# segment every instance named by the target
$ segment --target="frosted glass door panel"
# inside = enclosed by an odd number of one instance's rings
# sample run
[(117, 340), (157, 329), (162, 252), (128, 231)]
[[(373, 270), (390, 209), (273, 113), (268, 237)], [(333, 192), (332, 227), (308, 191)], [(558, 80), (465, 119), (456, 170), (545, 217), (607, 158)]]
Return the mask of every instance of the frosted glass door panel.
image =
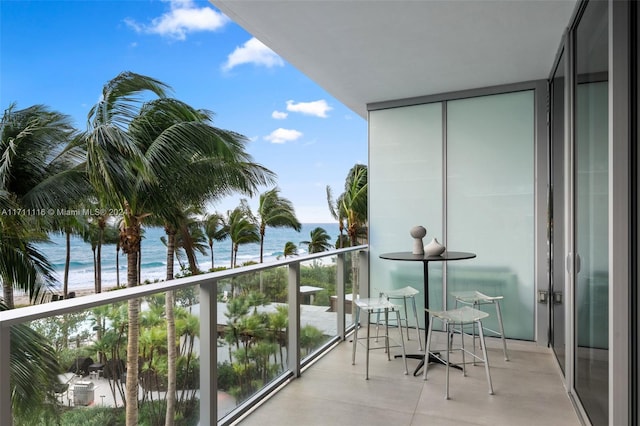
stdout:
[[(447, 265), (448, 292), (464, 290), (478, 290), (490, 295), (504, 295), (503, 310), (505, 333), (510, 338), (533, 340), (534, 336), (534, 97), (533, 91), (516, 92), (447, 102), (447, 248), (454, 251), (469, 251), (477, 254), (477, 258), (469, 261), (451, 262)], [(488, 326), (496, 330), (495, 314), (489, 318)], [(448, 297), (448, 303), (452, 306), (452, 299)]]
[[(381, 252), (412, 251), (413, 240), (408, 232), (412, 227), (418, 225), (424, 226), (428, 233), (424, 240), (425, 245), (434, 236), (440, 238), (442, 234), (442, 176), (443, 172), (442, 137), (442, 107), (440, 103), (436, 103), (374, 111), (369, 112), (370, 138), (369, 157), (369, 196), (371, 291), (404, 287), (410, 285), (423, 292), (423, 266), (421, 262), (405, 262), (379, 259)], [(430, 270), (430, 302), (442, 301), (441, 266), (434, 265)], [(419, 311), (423, 312), (423, 294), (417, 298)]]

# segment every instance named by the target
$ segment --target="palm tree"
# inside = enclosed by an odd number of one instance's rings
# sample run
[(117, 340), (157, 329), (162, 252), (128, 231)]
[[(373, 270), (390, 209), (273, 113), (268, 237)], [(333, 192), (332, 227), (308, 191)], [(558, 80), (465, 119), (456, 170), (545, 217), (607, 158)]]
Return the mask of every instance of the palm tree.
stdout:
[[(57, 375), (61, 372), (54, 349), (46, 338), (25, 324), (19, 324), (11, 328), (10, 343), (12, 348), (9, 368), (11, 380), (11, 402), (14, 419), (19, 420), (21, 424), (55, 423), (53, 411), (57, 403), (55, 393), (59, 384)], [(10, 308), (0, 301), (0, 312)]]
[(119, 230), (112, 226), (108, 226), (106, 215), (88, 216), (85, 220), (79, 222), (83, 227), (81, 235), (84, 241), (90, 245), (93, 255), (94, 279), (94, 292), (97, 294), (102, 292), (102, 246), (106, 244), (116, 244), (119, 240)]
[[(170, 216), (172, 207), (177, 204), (227, 194), (237, 190), (252, 192), (256, 186), (270, 183), (273, 177), (272, 173), (263, 167), (254, 163), (245, 151), (246, 138), (236, 133), (219, 129), (210, 125), (211, 113), (196, 110), (179, 101), (165, 97), (168, 85), (149, 77), (125, 71), (104, 85), (100, 102), (92, 108), (89, 114), (90, 127), (86, 137), (87, 145), (87, 167), (89, 175), (103, 205), (122, 210), (122, 221), (120, 237), (122, 251), (127, 254), (127, 285), (131, 287), (139, 284), (139, 273), (141, 230), (142, 223), (153, 215), (160, 217)], [(139, 340), (139, 300), (129, 300), (129, 331), (127, 348), (126, 413), (126, 425), (137, 425), (138, 356)], [(143, 95), (149, 93), (158, 97), (144, 103)], [(206, 192), (201, 191), (204, 186), (209, 187)]]
[(200, 272), (197, 264), (196, 253), (206, 254), (205, 238), (201, 226), (201, 222), (198, 218), (201, 214), (201, 208), (194, 206), (184, 207), (176, 204), (164, 212), (162, 217), (156, 216), (150, 218), (149, 223), (154, 225), (161, 224), (165, 230), (166, 236), (161, 238), (162, 242), (167, 246), (167, 269), (166, 280), (174, 278), (174, 261), (176, 257), (182, 269), (184, 257), (188, 261), (190, 273), (196, 275)]
[(227, 228), (228, 226), (228, 234), (231, 240), (232, 245), (231, 260), (231, 269), (237, 266), (237, 253), (240, 245), (244, 244), (257, 243), (260, 241), (259, 229), (251, 217), (245, 200), (241, 200), (241, 205), (228, 213)]
[[(350, 170), (345, 181), (345, 192), (339, 196), (335, 204), (340, 217), (345, 217), (347, 225), (347, 232), (351, 246), (356, 246), (360, 238), (364, 235), (366, 239), (367, 215), (367, 193), (368, 189), (367, 174), (367, 166), (359, 164), (355, 164)], [(357, 262), (357, 256), (352, 256), (353, 285), (352, 290), (354, 297), (359, 294), (359, 288)], [(327, 193), (331, 194), (328, 188)], [(355, 303), (353, 307), (355, 311)]]
[(82, 165), (85, 154), (73, 127), (69, 116), (53, 111), (42, 105), (37, 105), (21, 110), (15, 110), (16, 104), (11, 104), (4, 114), (0, 122), (0, 186), (24, 209), (49, 210), (66, 209), (71, 202), (84, 199), (90, 189)]
[(345, 191), (337, 200), (338, 211), (345, 217), (347, 225), (347, 233), (349, 237), (351, 246), (358, 245), (358, 239), (363, 236), (363, 230), (366, 230), (367, 222), (367, 193), (368, 189), (367, 174), (367, 166), (359, 164), (355, 164), (349, 172), (345, 182)]
[(269, 314), (269, 326), (273, 335), (273, 340), (279, 345), (280, 362), (281, 368), (284, 368), (284, 364), (283, 347), (285, 347), (287, 342), (286, 335), (288, 327), (288, 307), (284, 305), (276, 305), (276, 311)]
[(48, 242), (48, 237), (42, 232), (29, 229), (28, 221), (22, 216), (15, 215), (0, 217), (0, 279), (3, 289), (3, 300), (9, 309), (14, 309), (14, 288), (28, 293), (31, 302), (41, 300), (44, 295), (45, 290), (55, 285), (57, 281), (52, 267), (42, 252), (38, 249), (36, 244)]
[(84, 225), (81, 216), (71, 215), (64, 215), (59, 217), (55, 217), (54, 226), (54, 230), (65, 237), (65, 261), (63, 281), (63, 297), (67, 299), (68, 291), (69, 271), (71, 259), (71, 239), (72, 235), (82, 235)]
[(287, 241), (285, 244), (284, 248), (283, 253), (284, 258), (292, 256), (298, 255), (298, 249), (295, 243), (291, 242), (292, 241)]
[[(102, 293), (102, 246), (105, 244), (107, 228), (108, 222), (111, 217), (110, 212), (106, 209), (95, 208), (93, 210), (94, 214), (89, 217), (90, 221), (94, 222), (97, 227), (97, 241), (95, 271), (96, 269), (96, 293)], [(113, 240), (112, 235), (109, 239)]]
[[(89, 111), (89, 128), (86, 139), (87, 143), (87, 171), (102, 203), (108, 206), (121, 208), (123, 212), (120, 235), (122, 251), (127, 254), (127, 287), (138, 286), (138, 260), (141, 238), (141, 225), (145, 217), (149, 215), (142, 202), (140, 193), (156, 178), (155, 174), (161, 171), (153, 169), (150, 159), (146, 158), (144, 148), (140, 146), (128, 131), (128, 127), (138, 112), (143, 92), (149, 92), (163, 98), (168, 86), (151, 78), (131, 73), (123, 73), (107, 83), (103, 88), (101, 100)], [(126, 396), (126, 425), (132, 426), (138, 423), (138, 374), (139, 330), (139, 300), (133, 299), (128, 302), (128, 326)], [(167, 168), (175, 165), (168, 163)]]
[(301, 224), (296, 217), (293, 205), (288, 199), (279, 196), (279, 190), (277, 187), (261, 194), (259, 199), (258, 214), (260, 222), (260, 263), (263, 263), (263, 253), (265, 232), (267, 227), (291, 228), (299, 232), (301, 228)]
[(98, 270), (97, 250), (99, 238), (99, 232), (97, 224), (93, 221), (89, 220), (84, 222), (84, 228), (81, 235), (84, 242), (90, 245), (92, 252), (92, 256), (94, 271), (93, 269), (94, 279), (94, 291), (97, 295), (98, 291), (98, 284), (99, 280), (98, 278), (99, 268)]
[(310, 241), (303, 241), (299, 244), (306, 244), (308, 247), (308, 253), (315, 253), (327, 251), (331, 250), (332, 247), (329, 241), (331, 237), (327, 234), (326, 230), (320, 227), (315, 227), (310, 233)]
[(344, 241), (343, 234), (345, 227), (344, 225), (345, 221), (345, 217), (341, 208), (339, 200), (334, 200), (332, 191), (329, 185), (326, 187), (327, 201), (330, 213), (335, 220), (338, 221), (339, 227), (339, 235), (338, 240), (336, 246), (338, 248), (344, 248)]
[(226, 239), (227, 235), (225, 231), (224, 222), (223, 216), (219, 213), (211, 213), (206, 215), (203, 220), (204, 228), (207, 238), (210, 251), (211, 261), (211, 267), (212, 271), (215, 267), (214, 262), (214, 251), (213, 247), (214, 241), (222, 241)]
[[(46, 233), (52, 220), (51, 213), (68, 206), (70, 201), (82, 199), (89, 188), (85, 175), (79, 165), (84, 158), (84, 151), (73, 143), (76, 132), (68, 116), (52, 111), (43, 105), (37, 105), (18, 111), (15, 104), (11, 104), (0, 119), (0, 190), (11, 212), (18, 212), (17, 207), (35, 213), (30, 217), (2, 216), (2, 255), (7, 263), (0, 268), (4, 299), (9, 307), (13, 307), (13, 286), (18, 286), (27, 291), (34, 301), (43, 294), (41, 290), (48, 285), (54, 285), (55, 281), (46, 258), (34, 248), (33, 242), (47, 241)], [(22, 275), (17, 275), (19, 268)]]
[[(243, 138), (239, 135), (210, 126), (211, 112), (195, 109), (175, 99), (160, 99), (145, 104), (139, 116), (132, 121), (130, 131), (143, 146), (153, 147), (157, 139), (169, 137), (184, 137), (187, 150), (164, 153), (179, 156), (185, 164), (190, 165), (192, 174), (177, 183), (175, 175), (164, 174), (158, 175), (158, 181), (151, 184), (162, 196), (150, 201), (155, 217), (151, 220), (162, 222), (167, 236), (167, 280), (173, 279), (174, 250), (179, 247), (183, 250), (188, 260), (191, 274), (199, 274), (195, 251), (204, 254), (204, 246), (200, 244), (205, 238), (196, 216), (201, 216), (202, 210), (201, 205), (206, 201), (237, 191), (252, 195), (259, 184), (270, 182), (271, 172), (249, 161), (250, 157), (245, 153), (243, 144), (237, 142)], [(175, 409), (176, 368), (174, 298), (173, 292), (167, 292), (166, 297), (167, 336), (169, 349), (168, 358), (168, 370), (169, 386), (167, 397), (166, 425), (173, 424)], [(209, 141), (210, 146), (199, 147), (194, 139), (193, 148), (189, 147), (189, 138), (204, 138)]]
[[(118, 221), (119, 220), (107, 222), (105, 229), (104, 227), (102, 245), (114, 245), (115, 249), (116, 275), (116, 284), (119, 288), (119, 246), (120, 240), (119, 229), (120, 229)], [(102, 290), (102, 283), (101, 280), (99, 286), (101, 292)]]

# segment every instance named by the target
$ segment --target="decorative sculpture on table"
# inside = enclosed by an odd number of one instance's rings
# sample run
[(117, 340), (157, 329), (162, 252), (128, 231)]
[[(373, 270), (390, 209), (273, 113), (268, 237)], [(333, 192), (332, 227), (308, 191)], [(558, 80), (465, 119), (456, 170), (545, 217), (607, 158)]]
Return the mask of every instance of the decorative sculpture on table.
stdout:
[(433, 238), (433, 239), (429, 244), (424, 247), (424, 253), (429, 256), (438, 256), (442, 254), (445, 250), (445, 247), (438, 242), (436, 238)]
[(427, 233), (427, 229), (422, 226), (414, 226), (410, 231), (410, 235), (414, 238), (412, 254), (424, 254), (423, 240), (422, 239)]

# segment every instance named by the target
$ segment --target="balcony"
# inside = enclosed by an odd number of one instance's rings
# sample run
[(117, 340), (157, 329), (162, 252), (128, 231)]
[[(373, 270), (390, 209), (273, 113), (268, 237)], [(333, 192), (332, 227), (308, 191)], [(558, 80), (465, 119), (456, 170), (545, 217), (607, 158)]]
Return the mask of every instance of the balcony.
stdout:
[[(42, 321), (67, 324), (72, 315), (84, 313), (82, 323), (91, 325), (89, 334), (77, 332), (73, 346), (85, 349), (94, 356), (86, 368), (60, 375), (62, 387), (56, 396), (61, 411), (83, 410), (83, 418), (90, 418), (95, 408), (122, 410), (122, 391), (125, 381), (121, 371), (105, 369), (105, 365), (117, 366), (115, 352), (107, 352), (99, 339), (125, 327), (117, 327), (117, 316), (108, 316), (107, 311), (118, 312), (131, 300), (141, 300), (141, 318), (147, 321), (141, 331), (141, 356), (146, 357), (138, 379), (142, 401), (162, 401), (166, 393), (160, 368), (154, 366), (149, 353), (153, 327), (166, 328), (164, 318), (149, 319), (168, 290), (178, 295), (176, 305), (200, 321), (197, 332), (178, 332), (180, 351), (188, 347), (198, 360), (199, 371), (193, 369), (184, 374), (199, 377), (178, 389), (178, 394), (191, 396), (191, 401), (209, 401), (191, 405), (191, 412), (200, 424), (356, 424), (421, 424), (438, 418), (438, 424), (533, 424), (578, 425), (579, 421), (566, 393), (550, 351), (528, 342), (509, 342), (512, 361), (503, 361), (498, 343), (489, 338), (491, 369), (496, 395), (488, 395), (482, 367), (471, 367), (466, 378), (454, 371), (451, 378), (451, 400), (444, 401), (444, 367), (430, 367), (428, 380), (404, 374), (399, 358), (389, 362), (380, 350), (371, 354), (370, 380), (364, 380), (364, 351), (359, 351), (356, 365), (352, 365), (349, 334), (353, 327), (349, 305), (354, 283), (360, 283), (360, 295), (368, 294), (368, 247), (350, 248), (131, 288), (79, 298), (53, 302), (0, 313), (0, 363), (9, 365), (11, 357), (11, 329), (16, 326), (43, 330)], [(0, 369), (0, 424), (13, 424), (9, 368)], [(416, 352), (417, 341), (410, 340), (408, 352)], [(409, 369), (413, 371), (418, 361), (409, 359)]]
[[(450, 371), (450, 400), (444, 400), (445, 383), (445, 367), (432, 364), (429, 368), (427, 381), (412, 375), (417, 360), (408, 360), (410, 375), (404, 375), (401, 358), (388, 361), (384, 353), (376, 351), (371, 352), (369, 380), (364, 379), (364, 350), (358, 349), (355, 366), (351, 364), (352, 345), (346, 340), (304, 371), (299, 379), (293, 380), (264, 404), (251, 411), (238, 423), (244, 426), (299, 425), (377, 425), (412, 426), (433, 424), (438, 426), (485, 425), (499, 426), (530, 425), (576, 426), (581, 424), (563, 386), (559, 371), (550, 351), (529, 342), (508, 341), (510, 362), (504, 361), (499, 339), (487, 339), (492, 379), (495, 395), (488, 395), (483, 366), (468, 367), (466, 378), (457, 370)], [(417, 342), (411, 340), (409, 352), (417, 350)]]

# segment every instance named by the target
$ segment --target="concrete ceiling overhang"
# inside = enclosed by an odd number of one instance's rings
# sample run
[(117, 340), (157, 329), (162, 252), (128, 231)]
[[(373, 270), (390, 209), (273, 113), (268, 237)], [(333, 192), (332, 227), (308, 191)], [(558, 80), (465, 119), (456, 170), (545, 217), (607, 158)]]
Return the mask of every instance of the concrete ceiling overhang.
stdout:
[(549, 74), (564, 32), (576, 5), (576, 0), (412, 0), (335, 0), (210, 0), (216, 7), (341, 102), (361, 116), (367, 118), (367, 104), (387, 101), (547, 78)]

